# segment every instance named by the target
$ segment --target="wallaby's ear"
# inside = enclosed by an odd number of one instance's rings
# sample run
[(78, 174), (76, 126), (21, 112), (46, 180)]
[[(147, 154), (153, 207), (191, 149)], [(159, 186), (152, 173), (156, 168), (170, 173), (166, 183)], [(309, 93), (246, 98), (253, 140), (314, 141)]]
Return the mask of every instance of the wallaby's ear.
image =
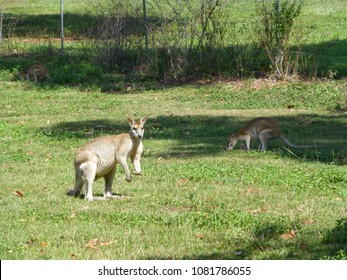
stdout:
[(144, 125), (147, 120), (147, 117), (144, 117), (140, 119), (141, 126), (142, 125)]
[(130, 126), (134, 126), (134, 122), (135, 123), (133, 119), (132, 118), (128, 118), (128, 122)]

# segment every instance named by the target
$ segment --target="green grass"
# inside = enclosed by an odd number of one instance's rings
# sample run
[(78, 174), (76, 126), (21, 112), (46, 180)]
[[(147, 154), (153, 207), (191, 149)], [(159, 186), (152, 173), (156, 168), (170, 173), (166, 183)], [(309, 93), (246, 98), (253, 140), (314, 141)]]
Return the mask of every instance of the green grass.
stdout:
[[(345, 82), (293, 83), (259, 87), (259, 81), (251, 81), (204, 86), (187, 86), (132, 92), (125, 94), (109, 94), (60, 88), (53, 89), (21, 82), (4, 82), (0, 86), (0, 150), (0, 164), (3, 176), (0, 185), (1, 220), (0, 259), (319, 259), (344, 258), (347, 244), (346, 231), (347, 172), (346, 167), (346, 117), (344, 112), (334, 108), (346, 108)], [(94, 137), (128, 131), (126, 119), (129, 115), (136, 118), (147, 116), (144, 154), (142, 159), (143, 175), (126, 184), (124, 172), (118, 167), (113, 192), (126, 195), (125, 199), (87, 203), (83, 199), (67, 197), (66, 192), (74, 184), (73, 161), (75, 149), (88, 141), (93, 127)], [(261, 115), (277, 117), (293, 143), (303, 144), (315, 142), (326, 146), (315, 150), (289, 150), (282, 148), (282, 143), (276, 140), (271, 143), (269, 152), (245, 152), (239, 149), (229, 152), (225, 150), (228, 135), (243, 125), (246, 120)], [(103, 181), (94, 183), (94, 194), (100, 196), (103, 192)], [(308, 101), (305, 103), (292, 103), (296, 99)], [(288, 109), (287, 104), (295, 104), (294, 108)], [(316, 92), (321, 93), (317, 101)], [(289, 235), (292, 229), (296, 235)]]
[[(66, 21), (66, 52), (64, 57), (59, 55), (59, 1), (10, 1), (5, 3), (5, 41), (1, 47), (0, 70), (0, 167), (3, 171), (0, 183), (0, 259), (347, 259), (347, 217), (346, 212), (347, 190), (346, 112), (347, 108), (346, 55), (346, 1), (306, 0), (299, 20), (305, 31), (305, 51), (317, 54), (317, 77), (327, 77), (327, 70), (337, 71), (338, 80), (327, 79), (307, 81), (275, 82), (270, 79), (235, 81), (210, 77), (181, 86), (177, 83), (164, 84), (140, 71), (129, 71), (119, 65), (112, 71), (97, 61), (97, 49), (84, 37), (90, 23), (94, 23), (101, 9), (91, 12), (93, 5), (105, 6), (106, 1), (65, 1)], [(138, 118), (148, 116), (142, 161), (143, 174), (126, 184), (124, 171), (118, 167), (113, 189), (115, 193), (126, 195), (126, 199), (90, 202), (69, 197), (65, 194), (74, 184), (73, 158), (76, 149), (93, 137), (122, 133), (128, 130), (127, 117)], [(226, 152), (227, 137), (250, 119), (259, 116), (276, 117), (291, 141), (296, 144), (317, 144), (325, 147), (305, 150), (289, 150), (278, 140), (271, 141), (268, 153), (242, 151), (240, 143), (233, 152)], [(247, 26), (254, 17), (253, 0), (245, 10), (245, 1), (238, 1), (233, 5), (228, 47), (220, 51), (230, 56), (235, 45), (247, 51), (251, 50)], [(53, 80), (37, 84), (17, 80), (18, 71), (36, 61), (46, 63)], [(94, 195), (103, 195), (103, 184), (101, 180), (94, 183)], [(17, 20), (15, 28), (7, 29)]]

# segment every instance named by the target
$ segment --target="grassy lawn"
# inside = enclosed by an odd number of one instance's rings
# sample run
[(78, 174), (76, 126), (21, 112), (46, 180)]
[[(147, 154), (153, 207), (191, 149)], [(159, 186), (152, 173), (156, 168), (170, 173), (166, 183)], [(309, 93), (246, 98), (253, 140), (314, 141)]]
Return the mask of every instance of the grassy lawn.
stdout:
[[(308, 81), (274, 81), (269, 78), (236, 80), (227, 75), (222, 77), (204, 76), (185, 81), (146, 76), (131, 63), (110, 67), (100, 62), (99, 51), (87, 37), (89, 28), (97, 20), (107, 1), (65, 1), (65, 56), (60, 56), (59, 27), (59, 1), (5, 1), (4, 42), (0, 47), (0, 167), (3, 171), (0, 182), (0, 259), (242, 259), (347, 259), (347, 127), (346, 0), (306, 0), (299, 21), (304, 31), (304, 52), (314, 56), (312, 67), (318, 73)], [(86, 202), (81, 198), (68, 197), (66, 193), (74, 184), (73, 160), (76, 149), (95, 137), (128, 132), (127, 117), (138, 119), (147, 116), (141, 176), (134, 176), (131, 183), (126, 183), (124, 171), (118, 166), (113, 191), (122, 195), (126, 198), (105, 201)], [(255, 151), (259, 143), (252, 142), (252, 151), (246, 152), (239, 143), (233, 151), (226, 151), (228, 137), (253, 117), (270, 116), (276, 118), (291, 142), (298, 145), (315, 144), (323, 146), (315, 149), (290, 150), (279, 140), (272, 140), (266, 153)], [(248, 25), (254, 17), (253, 0), (245, 9), (245, 1), (236, 1), (231, 8), (230, 27), (226, 33), (223, 51), (227, 64), (234, 48), (241, 52), (240, 57), (250, 64), (256, 62), (261, 71), (263, 61), (250, 60), (254, 55)], [(18, 72), (35, 61), (45, 63), (53, 79), (39, 84), (17, 80)], [(94, 196), (103, 196), (103, 179), (94, 183)], [(153, 41), (150, 47), (153, 54), (158, 46)]]
[[(347, 225), (346, 114), (338, 108), (346, 108), (346, 85), (345, 81), (331, 82), (276, 84), (250, 80), (245, 82), (223, 83), (206, 86), (197, 85), (159, 88), (155, 90), (130, 92), (125, 94), (107, 94), (66, 89), (47, 90), (47, 84), (35, 86), (22, 82), (1, 82), (0, 93), (1, 118), (0, 125), (0, 164), (3, 171), (0, 189), (1, 216), (0, 223), (0, 259), (300, 259), (345, 258)], [(128, 131), (127, 116), (137, 118), (148, 116), (144, 143), (145, 149), (142, 160), (143, 175), (126, 184), (124, 172), (118, 167), (114, 187), (114, 193), (126, 195), (124, 199), (88, 203), (82, 199), (69, 197), (65, 194), (74, 184), (73, 164), (74, 150), (94, 137)], [(230, 153), (225, 150), (228, 136), (251, 118), (264, 115), (276, 117), (291, 140), (297, 144), (322, 144), (324, 148), (304, 150), (287, 150), (278, 139), (270, 142), (270, 152), (242, 151), (240, 146)], [(94, 184), (94, 194), (101, 196), (103, 192), (103, 180)]]

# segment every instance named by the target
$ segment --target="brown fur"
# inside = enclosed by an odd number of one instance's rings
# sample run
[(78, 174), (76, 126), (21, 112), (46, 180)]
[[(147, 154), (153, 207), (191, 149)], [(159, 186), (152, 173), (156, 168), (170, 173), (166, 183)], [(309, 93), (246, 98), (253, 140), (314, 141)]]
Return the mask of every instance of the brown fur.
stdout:
[(229, 138), (228, 146), (228, 150), (232, 150), (239, 140), (245, 141), (247, 151), (250, 150), (250, 139), (258, 139), (261, 143), (258, 150), (267, 151), (267, 143), (268, 139), (279, 138), (283, 140), (289, 147), (294, 148), (309, 148), (316, 147), (315, 145), (311, 145), (299, 146), (292, 144), (285, 135), (281, 129), (278, 123), (275, 119), (266, 117), (260, 117), (251, 120), (235, 134), (231, 135)]
[(93, 200), (92, 187), (94, 180), (103, 177), (105, 180), (105, 189), (104, 198), (109, 198), (114, 197), (112, 194), (112, 185), (116, 170), (116, 166), (119, 162), (126, 174), (126, 181), (130, 182), (132, 179), (131, 174), (127, 162), (127, 158), (130, 157), (135, 169), (134, 175), (140, 175), (141, 173), (140, 159), (143, 149), (142, 139), (144, 134), (144, 130), (143, 126), (148, 118), (142, 118), (138, 123), (129, 117), (128, 122), (131, 127), (129, 133), (123, 133), (118, 135), (114, 135), (95, 138), (77, 150), (74, 164), (75, 170), (75, 187), (67, 193), (70, 195), (79, 195), (79, 194), (85, 182), (86, 184), (86, 190), (85, 199), (91, 201)]
[(36, 83), (40, 81), (40, 79), (45, 77), (50, 80), (51, 80), (51, 78), (48, 70), (44, 64), (38, 63), (40, 64), (33, 64), (31, 65), (27, 68), (19, 73), (19, 78), (22, 79), (23, 79), (25, 76), (26, 80), (30, 80), (30, 76), (33, 76)]

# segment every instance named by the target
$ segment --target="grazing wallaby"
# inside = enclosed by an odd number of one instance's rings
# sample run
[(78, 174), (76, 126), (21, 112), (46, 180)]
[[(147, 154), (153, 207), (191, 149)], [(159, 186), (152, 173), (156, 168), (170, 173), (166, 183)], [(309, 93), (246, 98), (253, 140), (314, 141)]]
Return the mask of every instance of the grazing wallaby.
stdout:
[(283, 140), (285, 144), (292, 148), (310, 148), (317, 147), (316, 145), (312, 145), (298, 146), (291, 143), (285, 135), (279, 126), (278, 122), (272, 118), (264, 117), (260, 117), (251, 120), (235, 134), (233, 134), (229, 137), (229, 141), (227, 147), (228, 150), (232, 150), (239, 140), (244, 140), (246, 144), (246, 149), (250, 151), (250, 139), (259, 139), (261, 143), (258, 149), (262, 151), (267, 151), (267, 143), (268, 139), (275, 138), (279, 138)]
[(36, 83), (39, 82), (39, 81), (41, 77), (45, 77), (51, 80), (51, 78), (48, 70), (44, 64), (38, 63), (40, 64), (33, 64), (31, 65), (27, 68), (19, 73), (19, 78), (22, 79), (25, 77), (28, 80), (30, 80), (30, 76), (33, 76)]
[(141, 173), (140, 159), (143, 149), (142, 139), (144, 135), (144, 125), (147, 119), (144, 117), (137, 122), (130, 118), (128, 118), (128, 122), (131, 128), (129, 133), (124, 133), (117, 135), (106, 136), (93, 139), (88, 143), (78, 149), (75, 159), (74, 165), (75, 169), (75, 187), (67, 193), (70, 195), (79, 195), (79, 194), (85, 182), (86, 184), (86, 188), (85, 199), (89, 201), (93, 200), (92, 186), (94, 181), (103, 176), (105, 180), (105, 188), (104, 199), (117, 197), (112, 195), (112, 185), (116, 171), (116, 166), (119, 162), (126, 174), (126, 181), (129, 182), (132, 180), (131, 174), (127, 162), (128, 155), (130, 157), (135, 169), (134, 175), (140, 175)]

